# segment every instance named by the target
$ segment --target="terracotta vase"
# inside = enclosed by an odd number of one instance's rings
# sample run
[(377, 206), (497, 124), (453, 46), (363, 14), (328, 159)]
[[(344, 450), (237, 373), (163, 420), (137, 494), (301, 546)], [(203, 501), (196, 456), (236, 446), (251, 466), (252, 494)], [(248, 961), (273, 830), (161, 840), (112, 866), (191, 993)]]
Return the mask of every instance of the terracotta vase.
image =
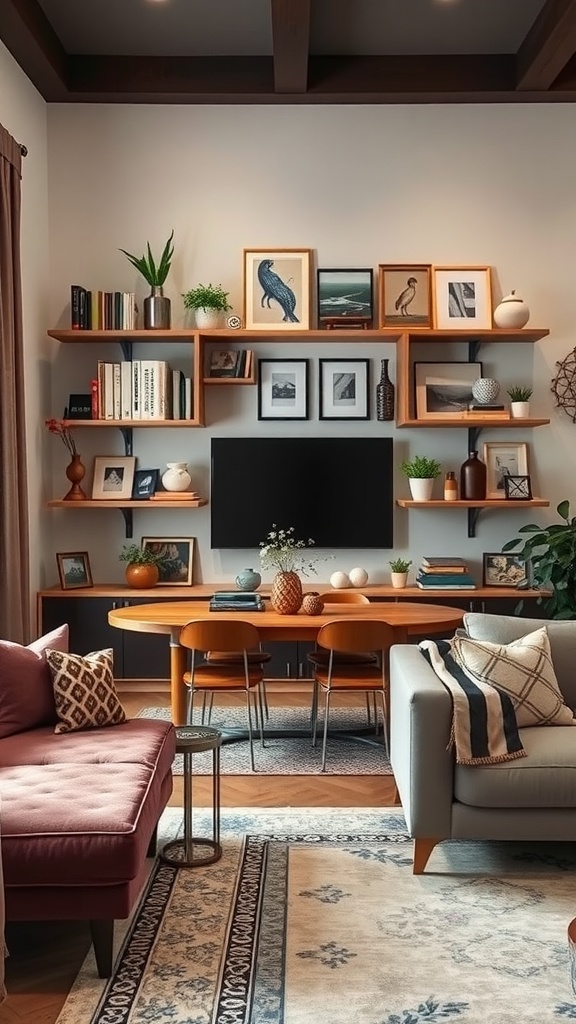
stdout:
[(301, 580), (296, 572), (288, 571), (286, 572), (278, 572), (275, 576), (272, 585), (270, 598), (273, 609), (280, 614), (294, 614), (299, 611), (301, 606), (303, 597)]
[(127, 565), (125, 573), (126, 581), (130, 587), (138, 589), (145, 589), (154, 587), (157, 583), (159, 579), (159, 570), (157, 565), (153, 564), (140, 564), (134, 563)]
[(72, 460), (66, 468), (66, 475), (72, 486), (65, 495), (63, 500), (77, 501), (82, 500), (86, 500), (87, 496), (80, 485), (80, 481), (84, 478), (86, 470), (81, 461), (81, 456), (77, 454), (72, 456)]

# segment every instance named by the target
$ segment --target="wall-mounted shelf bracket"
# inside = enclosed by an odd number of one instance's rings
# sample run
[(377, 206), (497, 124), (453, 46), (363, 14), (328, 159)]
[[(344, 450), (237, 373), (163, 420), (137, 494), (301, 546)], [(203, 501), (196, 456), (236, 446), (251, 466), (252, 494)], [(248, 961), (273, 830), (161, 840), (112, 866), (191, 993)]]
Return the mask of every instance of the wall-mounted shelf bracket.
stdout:
[(469, 341), (468, 346), (468, 361), (473, 362), (477, 361), (478, 353), (482, 342), (478, 339), (474, 339)]
[(125, 535), (127, 539), (131, 539), (133, 536), (133, 510), (130, 508), (121, 508), (120, 510), (122, 514), (125, 521)]
[(120, 345), (124, 360), (128, 361), (132, 361), (133, 343), (130, 341), (125, 339), (119, 338), (118, 340)]
[(476, 534), (475, 531), (478, 518), (479, 514), (481, 510), (479, 507), (470, 507), (467, 509), (468, 527), (468, 538), (474, 538)]
[(119, 427), (121, 433), (124, 441), (125, 455), (128, 456), (133, 456), (133, 431), (131, 427)]
[(477, 450), (478, 446), (478, 441), (482, 428), (480, 427), (468, 427), (468, 452)]

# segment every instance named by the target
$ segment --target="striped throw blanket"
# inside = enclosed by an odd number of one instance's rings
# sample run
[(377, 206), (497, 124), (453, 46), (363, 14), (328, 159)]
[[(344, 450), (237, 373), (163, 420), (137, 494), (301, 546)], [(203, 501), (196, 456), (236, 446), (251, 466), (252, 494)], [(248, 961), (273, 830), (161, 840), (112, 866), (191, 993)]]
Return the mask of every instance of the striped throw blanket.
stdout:
[(472, 681), (452, 656), (450, 641), (437, 641), (426, 640), (419, 643), (419, 648), (442, 683), (451, 694), (453, 710), (450, 746), (454, 746), (456, 763), (466, 765), (483, 765), (508, 761), (527, 756), (519, 736), (514, 707), (509, 696), (495, 687), (483, 682)]

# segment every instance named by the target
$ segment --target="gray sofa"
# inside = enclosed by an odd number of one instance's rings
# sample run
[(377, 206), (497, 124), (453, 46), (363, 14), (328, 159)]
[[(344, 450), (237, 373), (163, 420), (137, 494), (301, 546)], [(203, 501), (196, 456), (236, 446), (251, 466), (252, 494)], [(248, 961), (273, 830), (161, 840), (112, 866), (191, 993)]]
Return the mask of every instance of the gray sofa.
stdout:
[[(390, 758), (410, 834), (414, 839), (414, 873), (422, 873), (436, 844), (446, 839), (477, 839), (576, 840), (576, 726), (542, 726), (520, 729), (520, 736), (528, 757), (491, 765), (457, 765), (449, 745), (452, 705), (449, 693), (415, 645), (394, 645), (390, 654)], [(464, 628), (471, 638), (507, 644), (545, 625), (549, 635), (553, 665), (566, 704), (576, 711), (576, 621), (564, 622), (473, 613), (464, 616)]]

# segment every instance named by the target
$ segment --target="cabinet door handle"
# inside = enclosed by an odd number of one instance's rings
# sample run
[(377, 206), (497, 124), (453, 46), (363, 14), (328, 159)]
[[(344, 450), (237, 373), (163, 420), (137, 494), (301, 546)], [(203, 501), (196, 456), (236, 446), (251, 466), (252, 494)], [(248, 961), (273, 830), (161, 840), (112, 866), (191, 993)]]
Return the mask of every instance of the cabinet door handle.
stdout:
[(285, 677), (290, 679), (291, 675), (291, 664), (290, 662), (286, 662), (285, 673)]
[(117, 609), (117, 602), (115, 601), (113, 601), (111, 606), (113, 611)]

